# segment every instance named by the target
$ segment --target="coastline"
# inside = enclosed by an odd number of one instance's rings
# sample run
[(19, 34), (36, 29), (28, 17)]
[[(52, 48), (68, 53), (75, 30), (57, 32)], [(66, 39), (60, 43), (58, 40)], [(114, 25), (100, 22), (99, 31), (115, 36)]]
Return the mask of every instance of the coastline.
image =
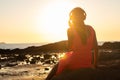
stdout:
[[(38, 47), (36, 47), (34, 46), (23, 49), (12, 49), (14, 50), (6, 49), (0, 49), (0, 79), (4, 80), (8, 79), (6, 80), (44, 80), (47, 75), (54, 65), (59, 61), (60, 55), (61, 55), (66, 52), (67, 48), (68, 47), (64, 45), (67, 45), (65, 41), (60, 42), (54, 43), (53, 43), (45, 45)], [(99, 67), (106, 69), (111, 68), (111, 69), (120, 70), (120, 42), (105, 42), (103, 45), (99, 46)]]

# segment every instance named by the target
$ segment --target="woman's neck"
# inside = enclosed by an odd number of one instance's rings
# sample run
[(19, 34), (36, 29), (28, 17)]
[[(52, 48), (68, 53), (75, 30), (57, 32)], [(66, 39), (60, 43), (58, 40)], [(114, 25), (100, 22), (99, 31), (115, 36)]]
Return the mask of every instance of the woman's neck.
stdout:
[(83, 21), (79, 22), (81, 21), (77, 22), (72, 23), (77, 26), (84, 26), (85, 24)]

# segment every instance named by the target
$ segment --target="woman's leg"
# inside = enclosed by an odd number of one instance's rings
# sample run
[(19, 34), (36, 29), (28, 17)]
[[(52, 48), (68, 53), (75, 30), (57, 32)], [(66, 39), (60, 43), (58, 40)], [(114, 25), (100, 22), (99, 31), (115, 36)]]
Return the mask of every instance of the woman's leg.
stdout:
[(58, 67), (58, 62), (52, 69), (45, 80), (51, 80), (53, 76), (54, 76), (56, 72)]

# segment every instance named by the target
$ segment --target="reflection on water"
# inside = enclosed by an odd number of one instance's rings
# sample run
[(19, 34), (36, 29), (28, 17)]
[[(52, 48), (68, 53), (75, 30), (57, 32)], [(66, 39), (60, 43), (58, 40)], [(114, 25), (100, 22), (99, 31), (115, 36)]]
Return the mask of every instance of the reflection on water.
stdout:
[(0, 58), (0, 68), (1, 66), (0, 73), (0, 80), (22, 80), (24, 78), (29, 78), (33, 79), (30, 77), (37, 77), (41, 80), (45, 80), (44, 79), (52, 68), (58, 61), (61, 55), (63, 55), (63, 53), (52, 53), (50, 54), (51, 53), (47, 54), (33, 55), (28, 54), (24, 55), (16, 54), (12, 54), (12, 56), (10, 55), (1, 55)]
[(0, 72), (0, 80), (14, 80), (12, 79), (16, 80), (21, 79), (25, 77), (28, 77), (26, 78), (31, 77), (32, 77), (36, 76), (42, 79), (44, 79), (49, 72), (53, 66), (54, 65), (37, 65), (33, 64), (35, 65), (19, 65), (12, 67), (6, 67), (1, 69)]

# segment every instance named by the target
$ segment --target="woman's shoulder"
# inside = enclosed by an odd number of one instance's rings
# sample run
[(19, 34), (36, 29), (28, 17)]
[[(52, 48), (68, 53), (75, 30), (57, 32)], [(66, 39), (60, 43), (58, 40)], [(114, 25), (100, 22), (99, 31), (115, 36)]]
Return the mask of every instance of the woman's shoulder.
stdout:
[(67, 31), (69, 33), (73, 33), (73, 29), (72, 28), (68, 28)]
[(86, 25), (87, 28), (94, 32), (95, 32), (94, 28), (90, 25)]
[(90, 25), (86, 25), (86, 27), (91, 28), (93, 29), (94, 28)]

